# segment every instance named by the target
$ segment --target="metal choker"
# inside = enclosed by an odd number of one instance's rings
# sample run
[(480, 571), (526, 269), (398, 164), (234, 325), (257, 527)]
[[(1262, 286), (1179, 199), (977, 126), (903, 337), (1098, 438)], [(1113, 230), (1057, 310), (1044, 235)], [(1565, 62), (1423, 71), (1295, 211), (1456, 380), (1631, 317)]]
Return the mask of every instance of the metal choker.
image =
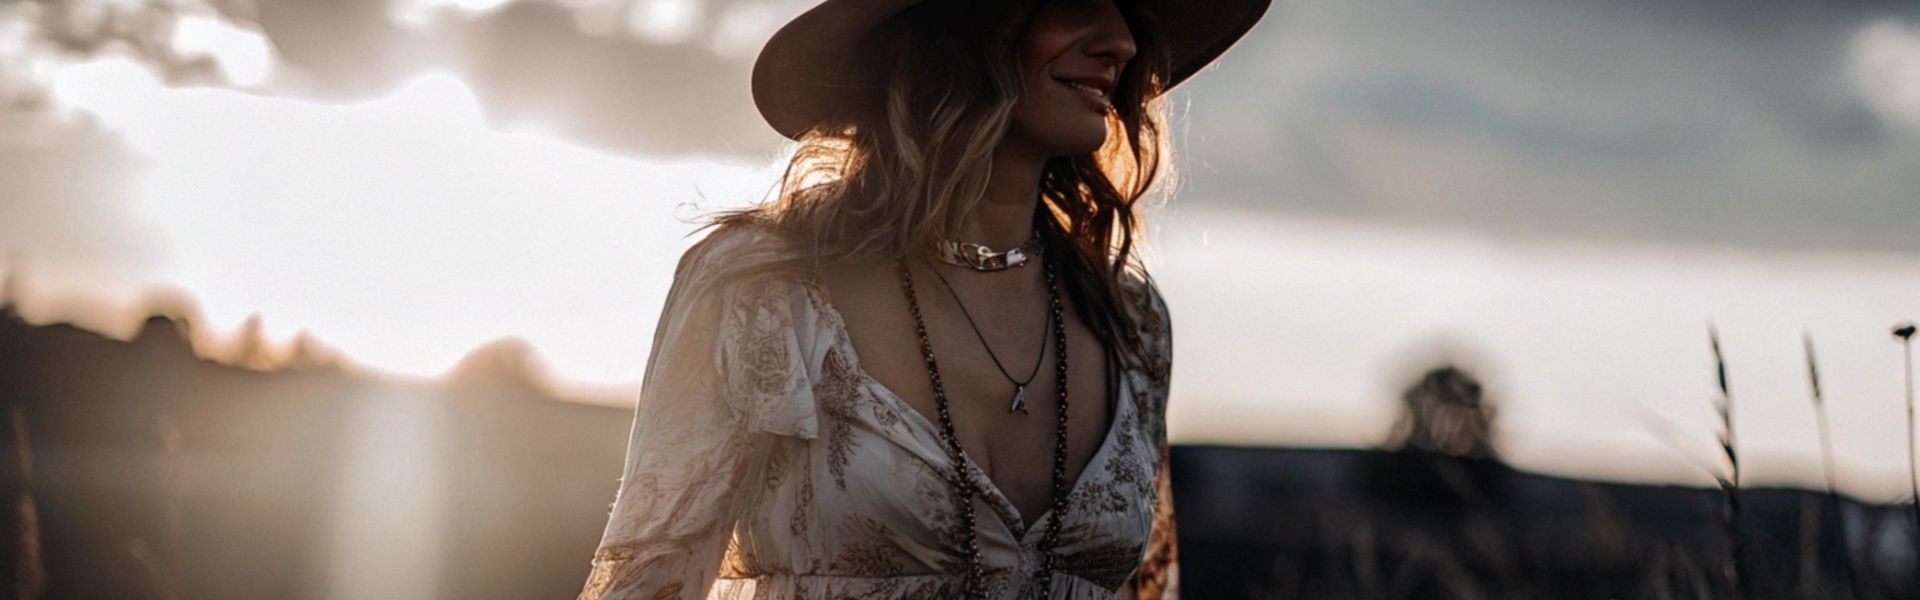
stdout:
[(1001, 252), (997, 252), (983, 245), (969, 242), (958, 242), (943, 240), (935, 242), (933, 256), (941, 262), (984, 272), (998, 271), (1022, 266), (1042, 252), (1043, 248), (1038, 230), (1026, 244)]

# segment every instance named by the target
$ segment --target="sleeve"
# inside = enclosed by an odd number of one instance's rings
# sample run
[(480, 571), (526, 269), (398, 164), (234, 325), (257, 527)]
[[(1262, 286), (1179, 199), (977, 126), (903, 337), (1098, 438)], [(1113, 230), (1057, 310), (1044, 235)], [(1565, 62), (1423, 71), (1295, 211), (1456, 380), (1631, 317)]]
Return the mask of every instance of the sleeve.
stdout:
[(777, 281), (713, 275), (711, 249), (705, 241), (682, 259), (656, 332), (629, 441), (621, 483), (580, 600), (703, 599), (713, 583), (742, 509), (742, 482), (764, 462), (769, 434), (814, 438), (815, 421), (812, 398), (793, 316), (797, 294)]
[(1168, 447), (1163, 444), (1161, 448), (1160, 465), (1156, 482), (1156, 506), (1146, 553), (1142, 563), (1131, 582), (1138, 598), (1144, 600), (1178, 600), (1178, 582), (1177, 539), (1171, 489)]
[(1154, 434), (1160, 441), (1159, 465), (1157, 469), (1155, 509), (1145, 556), (1131, 583), (1137, 598), (1144, 600), (1177, 600), (1179, 596), (1176, 523), (1172, 496), (1170, 447), (1165, 428), (1165, 400), (1170, 390), (1173, 338), (1169, 311), (1158, 289), (1149, 278), (1141, 278), (1135, 293), (1140, 302), (1137, 314), (1140, 318), (1139, 329), (1143, 350), (1143, 363), (1155, 389), (1152, 393), (1163, 401), (1152, 408), (1159, 416)]

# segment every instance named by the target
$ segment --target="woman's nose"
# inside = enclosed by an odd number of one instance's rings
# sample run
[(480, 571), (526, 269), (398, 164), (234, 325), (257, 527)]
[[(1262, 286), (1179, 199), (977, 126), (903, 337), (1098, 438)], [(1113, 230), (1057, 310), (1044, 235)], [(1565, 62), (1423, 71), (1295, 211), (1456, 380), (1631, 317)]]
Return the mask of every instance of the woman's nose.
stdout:
[(1087, 48), (1088, 55), (1108, 56), (1120, 63), (1124, 63), (1132, 59), (1137, 54), (1137, 48), (1129, 26), (1124, 16), (1114, 4), (1108, 3), (1103, 10), (1094, 36)]

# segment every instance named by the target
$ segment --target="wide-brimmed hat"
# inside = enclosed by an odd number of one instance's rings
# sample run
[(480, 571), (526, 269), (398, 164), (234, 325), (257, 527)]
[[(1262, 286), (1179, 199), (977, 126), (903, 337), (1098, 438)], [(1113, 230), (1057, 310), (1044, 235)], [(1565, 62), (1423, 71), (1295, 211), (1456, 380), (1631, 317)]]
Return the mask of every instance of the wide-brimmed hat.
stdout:
[[(757, 58), (752, 75), (752, 93), (759, 112), (775, 130), (792, 139), (828, 119), (845, 116), (849, 111), (872, 104), (881, 87), (869, 70), (860, 69), (862, 43), (875, 28), (922, 0), (827, 0), (786, 24), (771, 37)], [(1140, 0), (1159, 23), (1172, 67), (1167, 88), (1179, 85), (1216, 59), (1248, 32), (1266, 12), (1272, 0)]]

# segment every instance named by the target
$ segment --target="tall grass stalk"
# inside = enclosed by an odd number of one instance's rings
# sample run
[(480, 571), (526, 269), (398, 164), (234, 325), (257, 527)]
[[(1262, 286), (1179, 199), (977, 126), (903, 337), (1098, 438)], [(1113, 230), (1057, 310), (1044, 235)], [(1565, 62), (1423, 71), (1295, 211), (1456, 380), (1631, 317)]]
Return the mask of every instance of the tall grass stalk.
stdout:
[[(1827, 497), (1834, 509), (1838, 525), (1837, 530), (1842, 549), (1842, 564), (1849, 584), (1855, 591), (1860, 588), (1852, 563), (1852, 546), (1848, 536), (1837, 487), (1837, 475), (1828, 414), (1821, 384), (1813, 341), (1810, 332), (1803, 331), (1803, 340), (1813, 404), (1816, 414), (1822, 454), (1823, 473), (1826, 487)], [(1803, 540), (1803, 547), (1807, 545)]]
[(1816, 414), (1822, 453), (1824, 478), (1827, 492), (1830, 496), (1837, 495), (1837, 477), (1828, 416), (1821, 385), (1813, 341), (1810, 333), (1802, 332), (1813, 404)]
[(1920, 474), (1917, 474), (1915, 446), (1915, 409), (1913, 367), (1911, 339), (1916, 331), (1916, 325), (1910, 321), (1894, 326), (1893, 335), (1902, 343), (1904, 354), (1906, 405), (1909, 430), (1907, 440), (1909, 447), (1909, 462), (1910, 496), (1913, 512), (1914, 540), (1916, 555), (1920, 557)]
[(1742, 555), (1744, 550), (1743, 537), (1740, 531), (1741, 514), (1740, 499), (1741, 473), (1739, 459), (1736, 450), (1736, 429), (1734, 423), (1734, 408), (1728, 380), (1727, 365), (1716, 328), (1709, 323), (1708, 333), (1715, 362), (1719, 394), (1714, 403), (1721, 427), (1717, 437), (1727, 466), (1727, 472), (1715, 475), (1722, 489), (1724, 498), (1722, 523), (1730, 543), (1730, 557), (1723, 571), (1733, 600), (1741, 600), (1744, 596), (1742, 589), (1744, 577)]

